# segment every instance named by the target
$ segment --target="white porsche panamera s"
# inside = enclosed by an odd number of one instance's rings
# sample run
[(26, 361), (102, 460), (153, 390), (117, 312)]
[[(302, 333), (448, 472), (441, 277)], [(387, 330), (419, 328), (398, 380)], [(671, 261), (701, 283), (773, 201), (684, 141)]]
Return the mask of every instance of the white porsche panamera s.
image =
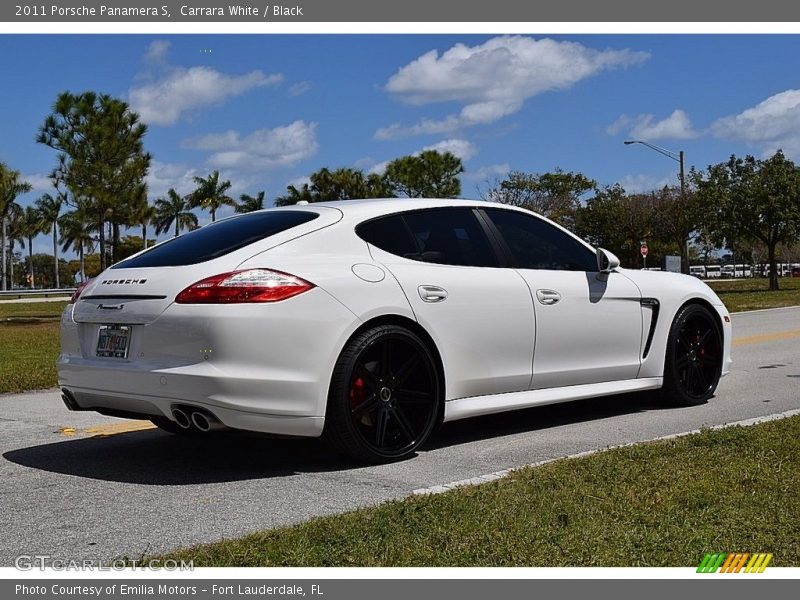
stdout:
[(320, 203), (271, 209), (227, 218), (152, 247), (107, 269), (79, 292), (62, 314), (58, 379), (67, 408), (149, 420), (168, 432), (197, 434), (226, 428), (294, 436), (324, 436), (338, 450), (371, 463), (399, 459), (415, 453), (439, 422), (551, 403), (644, 390), (657, 390), (664, 402), (683, 406), (706, 402), (730, 367), (731, 324), (729, 314), (713, 290), (695, 278), (678, 274), (622, 269), (613, 253), (592, 247), (554, 223), (525, 210), (481, 201), (390, 199)]

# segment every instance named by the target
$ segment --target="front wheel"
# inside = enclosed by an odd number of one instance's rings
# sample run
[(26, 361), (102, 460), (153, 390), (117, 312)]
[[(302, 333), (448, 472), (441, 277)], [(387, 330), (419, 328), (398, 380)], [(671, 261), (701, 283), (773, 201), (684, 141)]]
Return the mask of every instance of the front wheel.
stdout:
[(409, 457), (426, 441), (437, 423), (441, 398), (439, 375), (430, 349), (416, 334), (400, 326), (385, 325), (369, 329), (355, 336), (343, 351), (334, 370), (327, 407), (324, 436), (338, 451), (360, 460), (373, 463), (389, 462)]
[(676, 406), (692, 406), (705, 403), (713, 394), (721, 377), (723, 345), (720, 327), (714, 315), (702, 305), (690, 304), (680, 310), (672, 324), (667, 343), (663, 387), (661, 391), (661, 397), (664, 402)]

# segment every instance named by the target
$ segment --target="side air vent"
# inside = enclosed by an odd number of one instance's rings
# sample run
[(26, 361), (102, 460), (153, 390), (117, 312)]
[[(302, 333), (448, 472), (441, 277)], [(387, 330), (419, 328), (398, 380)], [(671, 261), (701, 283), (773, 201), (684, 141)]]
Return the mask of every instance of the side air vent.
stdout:
[(642, 357), (643, 359), (647, 357), (650, 350), (659, 314), (660, 305), (658, 300), (654, 298), (641, 298), (641, 305), (644, 307), (650, 307), (652, 312), (648, 334), (646, 340)]

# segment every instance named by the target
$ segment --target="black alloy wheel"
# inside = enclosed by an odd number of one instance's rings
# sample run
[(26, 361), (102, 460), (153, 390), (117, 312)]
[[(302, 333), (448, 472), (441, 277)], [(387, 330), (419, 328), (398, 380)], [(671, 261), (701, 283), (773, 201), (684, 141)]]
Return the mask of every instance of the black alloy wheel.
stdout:
[(337, 363), (331, 387), (324, 435), (338, 450), (357, 459), (375, 463), (403, 459), (413, 454), (427, 439), (437, 423), (440, 403), (440, 381), (433, 357), (428, 347), (416, 334), (402, 327), (386, 325), (376, 327), (359, 334), (350, 342)]
[(672, 325), (668, 338), (662, 398), (670, 404), (682, 406), (690, 406), (705, 403), (713, 394), (717, 386), (721, 375), (723, 348), (722, 335), (718, 321), (705, 306), (695, 304), (691, 304), (680, 310)]

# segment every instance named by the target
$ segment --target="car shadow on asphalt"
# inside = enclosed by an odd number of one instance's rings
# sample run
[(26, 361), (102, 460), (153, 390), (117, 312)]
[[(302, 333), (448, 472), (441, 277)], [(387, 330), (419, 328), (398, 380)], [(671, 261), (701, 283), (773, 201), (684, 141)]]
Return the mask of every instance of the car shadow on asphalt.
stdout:
[[(253, 435), (221, 434), (194, 437), (176, 436), (156, 430), (143, 430), (112, 435), (70, 439), (8, 451), (2, 455), (6, 460), (25, 467), (85, 478), (144, 485), (192, 485), (286, 477), (302, 473), (345, 471), (365, 466), (338, 456), (319, 439), (284, 439)], [(661, 409), (648, 394), (629, 394), (533, 408), (469, 419), (446, 424), (426, 443), (426, 450), (438, 450), (491, 438), (495, 438), (628, 414)]]
[(659, 402), (655, 394), (647, 392), (639, 392), (553, 404), (465, 419), (444, 424), (437, 434), (426, 443), (425, 449), (437, 449), (481, 440), (544, 430), (560, 426), (594, 421), (617, 416), (642, 412), (663, 410), (668, 407)]

